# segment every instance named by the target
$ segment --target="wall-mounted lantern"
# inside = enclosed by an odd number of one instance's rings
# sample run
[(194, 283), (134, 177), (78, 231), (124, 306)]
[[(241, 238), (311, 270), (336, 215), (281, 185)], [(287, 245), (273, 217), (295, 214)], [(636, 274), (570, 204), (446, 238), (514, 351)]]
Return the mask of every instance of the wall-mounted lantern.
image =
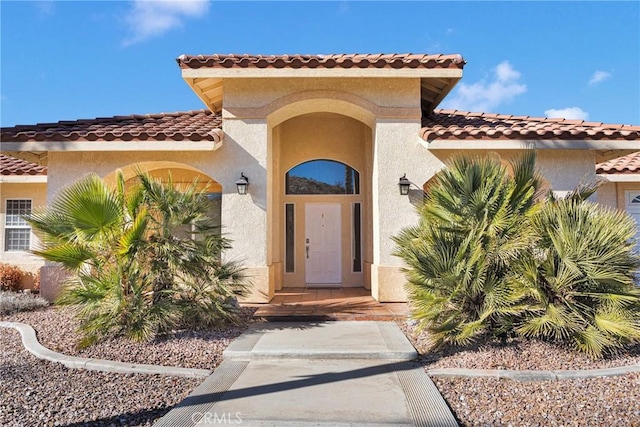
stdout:
[(241, 172), (241, 177), (236, 182), (237, 187), (237, 191), (239, 195), (246, 195), (247, 193), (248, 188), (249, 184), (249, 179), (245, 176), (243, 172)]
[(400, 194), (403, 195), (408, 195), (410, 186), (411, 185), (410, 181), (406, 177), (406, 173), (401, 177), (400, 178), (398, 183)]

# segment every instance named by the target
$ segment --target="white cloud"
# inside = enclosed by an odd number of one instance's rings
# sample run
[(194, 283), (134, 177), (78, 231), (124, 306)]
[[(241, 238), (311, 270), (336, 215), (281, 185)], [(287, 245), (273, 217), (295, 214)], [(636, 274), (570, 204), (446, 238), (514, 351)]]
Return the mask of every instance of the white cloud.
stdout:
[(604, 71), (598, 70), (593, 74), (588, 83), (590, 85), (594, 85), (598, 84), (611, 77), (611, 73)]
[(527, 88), (525, 84), (518, 83), (521, 77), (521, 73), (515, 70), (508, 61), (503, 61), (493, 69), (493, 77), (491, 81), (482, 80), (472, 84), (461, 83), (453, 96), (448, 99), (443, 103), (442, 108), (470, 111), (492, 112), (497, 106), (510, 101), (518, 95), (526, 92)]
[(571, 120), (588, 120), (589, 116), (588, 112), (584, 111), (578, 107), (567, 107), (569, 108), (557, 109), (553, 109), (545, 110), (545, 116), (549, 118), (563, 118)]
[(207, 13), (210, 4), (209, 0), (133, 0), (131, 9), (124, 19), (131, 29), (132, 36), (124, 41), (125, 46), (140, 42), (159, 35), (182, 25), (185, 18), (194, 18), (203, 16)]
[(34, 3), (40, 17), (45, 17), (53, 15), (55, 11), (55, 5), (53, 0), (43, 0), (34, 2)]

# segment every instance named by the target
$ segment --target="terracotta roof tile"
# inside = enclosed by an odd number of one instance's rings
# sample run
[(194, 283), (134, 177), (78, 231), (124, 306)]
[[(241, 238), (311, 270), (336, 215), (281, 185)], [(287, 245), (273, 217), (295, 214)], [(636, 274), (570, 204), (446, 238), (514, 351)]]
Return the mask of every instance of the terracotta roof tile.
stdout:
[(180, 67), (184, 69), (211, 68), (397, 68), (455, 68), (462, 69), (465, 63), (461, 55), (456, 54), (450, 55), (439, 54), (435, 55), (405, 53), (407, 54), (339, 54), (317, 55), (261, 55), (237, 54), (187, 55), (182, 55), (176, 59)]
[(610, 160), (596, 165), (596, 174), (640, 174), (640, 151), (628, 155), (616, 158)]
[(10, 156), (4, 154), (0, 154), (0, 175), (47, 175), (47, 167)]
[(140, 115), (118, 116), (105, 118), (85, 119), (70, 121), (61, 121), (54, 123), (41, 123), (33, 125), (21, 125), (1, 128), (0, 138), (1, 142), (66, 141), (178, 141), (216, 141), (218, 137), (215, 131), (221, 129), (221, 115), (212, 113), (208, 110), (195, 110), (196, 111)]
[(608, 124), (597, 122), (588, 122), (577, 120), (556, 119), (498, 114), (464, 112), (455, 110), (437, 110), (423, 119), (420, 134), (425, 141), (442, 140), (538, 139), (589, 140), (638, 140), (640, 145), (640, 126), (633, 125)]

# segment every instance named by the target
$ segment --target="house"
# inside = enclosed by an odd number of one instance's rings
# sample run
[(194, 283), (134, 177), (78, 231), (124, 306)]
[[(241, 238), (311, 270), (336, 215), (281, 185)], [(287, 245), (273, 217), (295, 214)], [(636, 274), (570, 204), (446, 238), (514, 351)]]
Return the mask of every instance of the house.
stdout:
[[(51, 200), (64, 186), (90, 171), (111, 180), (119, 169), (130, 179), (139, 167), (157, 176), (189, 181), (196, 176), (210, 187), (212, 205), (234, 246), (225, 256), (243, 260), (254, 283), (253, 293), (246, 299), (252, 302), (268, 302), (281, 287), (334, 286), (366, 288), (379, 301), (405, 301), (400, 259), (392, 256), (394, 245), (391, 239), (401, 228), (416, 223), (414, 202), (449, 158), (460, 153), (487, 155), (508, 159), (527, 148), (538, 148), (538, 165), (551, 189), (561, 194), (596, 176), (595, 163), (640, 150), (640, 127), (567, 120), (441, 110), (435, 109), (461, 78), (465, 61), (458, 55), (398, 54), (359, 54), (351, 55), (184, 55), (176, 58), (184, 80), (205, 105), (203, 110), (162, 114), (122, 116), (2, 128), (2, 153), (26, 160), (47, 158), (47, 200)], [(42, 293), (51, 298), (56, 292), (56, 267), (48, 264), (42, 269)], [(3, 204), (10, 203), (11, 209), (29, 197), (26, 190), (5, 197), (3, 184)], [(640, 190), (640, 183), (626, 184), (623, 191)], [(246, 194), (238, 190), (236, 182), (249, 182)], [(608, 187), (605, 192), (611, 205), (615, 191)], [(410, 185), (407, 194), (401, 194), (400, 183)]]
[[(36, 237), (22, 216), (30, 212), (32, 207), (45, 205), (47, 198), (47, 167), (41, 164), (44, 159), (38, 156), (21, 153), (25, 157), (32, 157), (34, 161), (30, 161), (0, 153), (0, 216), (2, 231), (0, 235), (0, 262), (12, 265), (17, 265), (27, 272), (35, 274), (44, 264), (43, 260), (27, 251), (36, 243)], [(23, 279), (22, 283), (24, 287), (29, 288), (33, 287), (33, 275), (26, 275)]]
[(598, 178), (605, 182), (598, 190), (597, 198), (599, 203), (607, 205), (628, 212), (635, 220), (638, 225), (636, 237), (640, 252), (640, 151), (632, 153), (600, 162), (596, 166), (596, 173)]

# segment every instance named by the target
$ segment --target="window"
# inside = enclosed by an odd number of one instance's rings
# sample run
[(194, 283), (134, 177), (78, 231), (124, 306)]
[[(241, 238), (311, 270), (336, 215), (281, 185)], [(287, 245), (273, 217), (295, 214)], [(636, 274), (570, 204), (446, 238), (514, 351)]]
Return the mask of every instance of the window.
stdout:
[(329, 194), (359, 194), (359, 173), (349, 166), (339, 162), (328, 160), (313, 160), (298, 165), (288, 171), (285, 178), (286, 184), (286, 194), (310, 194), (314, 195)]
[(362, 243), (361, 220), (361, 205), (362, 204), (358, 203), (353, 204), (352, 218), (353, 222), (352, 231), (352, 242), (353, 264), (353, 272), (362, 272)]
[(8, 199), (6, 202), (5, 229), (5, 251), (24, 251), (30, 249), (30, 241), (31, 229), (28, 223), (22, 217), (31, 214), (31, 200), (25, 199)]
[(295, 219), (294, 204), (286, 204), (285, 207), (285, 273), (293, 273), (295, 269)]

